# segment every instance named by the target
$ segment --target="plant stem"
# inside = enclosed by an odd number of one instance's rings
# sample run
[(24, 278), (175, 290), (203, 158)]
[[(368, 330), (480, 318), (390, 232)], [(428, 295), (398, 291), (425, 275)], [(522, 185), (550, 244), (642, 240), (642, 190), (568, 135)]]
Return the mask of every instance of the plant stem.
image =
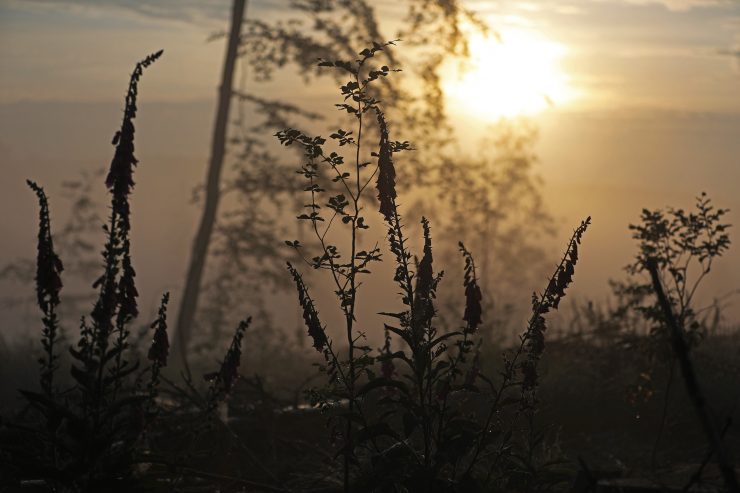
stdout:
[(647, 260), (647, 267), (650, 273), (653, 287), (666, 319), (671, 335), (673, 349), (678, 360), (688, 395), (694, 406), (708, 440), (717, 458), (717, 462), (729, 493), (740, 493), (740, 487), (728, 453), (707, 407), (705, 398), (698, 383), (689, 354), (689, 349), (684, 337), (684, 330), (679, 325), (674, 315), (673, 310), (663, 288), (660, 278), (657, 263), (653, 257)]

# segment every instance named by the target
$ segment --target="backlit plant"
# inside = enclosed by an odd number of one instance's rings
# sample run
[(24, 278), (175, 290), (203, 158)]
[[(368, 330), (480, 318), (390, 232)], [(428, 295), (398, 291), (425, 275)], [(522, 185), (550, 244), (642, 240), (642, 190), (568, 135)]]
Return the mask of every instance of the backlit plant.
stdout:
[[(449, 331), (437, 325), (435, 295), (444, 273), (434, 271), (430, 221), (422, 217), (423, 245), (421, 259), (411, 253), (397, 201), (394, 154), (412, 149), (408, 142), (392, 140), (381, 101), (376, 100), (369, 89), (374, 81), (397, 72), (385, 65), (378, 68), (369, 66), (374, 58), (394, 43), (390, 42), (363, 50), (355, 61), (321, 61), (318, 66), (334, 68), (351, 79), (340, 87), (344, 102), (335, 105), (355, 122), (354, 130), (339, 129), (330, 135), (336, 150), (329, 150), (326, 139), (289, 128), (276, 134), (282, 145), (302, 145), (305, 157), (299, 173), (306, 179), (307, 202), (297, 219), (307, 222), (320, 248), (316, 255), (307, 254), (299, 240), (285, 242), (300, 254), (308, 267), (326, 272), (332, 280), (337, 301), (344, 316), (342, 331), (346, 353), (330, 336), (302, 274), (291, 263), (287, 266), (296, 284), (306, 326), (315, 348), (324, 355), (327, 385), (312, 392), (313, 402), (330, 412), (342, 461), (341, 482), (345, 491), (476, 491), (492, 486), (528, 489), (553, 479), (545, 474), (540, 476), (529, 452), (517, 453), (518, 447), (533, 445), (513, 436), (521, 417), (533, 426), (538, 381), (537, 364), (544, 350), (545, 313), (557, 308), (573, 276), (581, 238), (590, 222), (590, 217), (577, 228), (544, 292), (533, 295), (532, 316), (517, 349), (506, 355), (500, 383), (482, 373), (475, 337), (483, 318), (481, 303), (482, 295), (472, 254), (460, 243), (465, 264), (463, 325)], [(390, 318), (384, 329), (384, 346), (376, 352), (365, 342), (367, 328), (358, 329), (355, 317), (362, 277), (369, 275), (371, 265), (382, 260), (379, 246), (361, 247), (360, 232), (369, 228), (363, 212), (368, 190), (374, 179), (380, 214), (387, 228), (388, 250), (395, 264), (394, 280), (403, 310), (381, 313)], [(369, 127), (379, 143), (367, 152)], [(483, 402), (487, 411), (481, 416), (474, 404)], [(352, 158), (348, 163), (341, 151), (349, 148)], [(502, 411), (513, 403), (519, 405), (509, 413)], [(337, 184), (341, 193), (333, 193)]]

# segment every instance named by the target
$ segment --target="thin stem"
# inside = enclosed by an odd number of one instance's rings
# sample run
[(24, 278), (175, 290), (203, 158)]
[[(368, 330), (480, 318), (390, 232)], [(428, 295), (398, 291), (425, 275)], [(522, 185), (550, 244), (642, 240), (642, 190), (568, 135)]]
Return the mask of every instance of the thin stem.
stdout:
[[(351, 248), (349, 282), (350, 286), (350, 303), (349, 308), (346, 312), (346, 329), (348, 345), (348, 359), (350, 378), (348, 384), (349, 414), (346, 425), (346, 444), (349, 445), (352, 441), (352, 417), (355, 406), (355, 372), (353, 326), (355, 317), (356, 295), (356, 274), (357, 223), (360, 211), (359, 200), (361, 191), (360, 178), (360, 154), (362, 142), (363, 119), (362, 115), (361, 98), (358, 99), (358, 135), (356, 148), (355, 165), (356, 172), (355, 177), (357, 194), (352, 197), (354, 210), (351, 232)], [(349, 469), (350, 449), (345, 452), (344, 461), (344, 490), (349, 493)], [(358, 76), (359, 70), (355, 77), (359, 85)]]
[(670, 393), (671, 391), (675, 373), (675, 358), (672, 357), (669, 367), (669, 372), (665, 390), (665, 394), (661, 416), (660, 422), (657, 435), (654, 444), (651, 456), (651, 466), (654, 471), (657, 465), (657, 453), (660, 441), (662, 437), (667, 419), (668, 409), (670, 401)]

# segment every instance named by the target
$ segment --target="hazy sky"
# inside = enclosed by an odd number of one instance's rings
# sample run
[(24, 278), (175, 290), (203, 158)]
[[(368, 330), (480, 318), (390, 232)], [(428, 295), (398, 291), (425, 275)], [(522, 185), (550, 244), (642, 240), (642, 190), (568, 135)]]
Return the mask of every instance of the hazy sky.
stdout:
[[(562, 236), (587, 213), (595, 218), (576, 286), (589, 295), (604, 296), (607, 278), (620, 276), (620, 267), (630, 259), (632, 244), (625, 226), (637, 218), (642, 207), (690, 206), (694, 195), (706, 189), (720, 205), (740, 209), (740, 0), (587, 0), (469, 1), (502, 36), (505, 47), (523, 39), (510, 69), (537, 74), (546, 61), (554, 73), (542, 75), (567, 86), (568, 96), (532, 116), (541, 127), (540, 152), (547, 204), (558, 218)], [(192, 188), (202, 181), (224, 41), (206, 42), (209, 34), (224, 29), (229, 5), (226, 0), (0, 0), (0, 150), (3, 179), (0, 183), (0, 251), (4, 260), (25, 254), (33, 244), (36, 211), (33, 197), (22, 184), (27, 176), (47, 184), (57, 216), (63, 219), (65, 203), (55, 195), (61, 182), (82, 170), (107, 166), (111, 155), (110, 138), (118, 124), (127, 75), (134, 63), (144, 55), (163, 47), (166, 56), (147, 72), (141, 88), (141, 111), (137, 126), (137, 154), (141, 161), (134, 207), (144, 218), (135, 225), (137, 257), (146, 299), (156, 300), (162, 289), (178, 289), (195, 225), (196, 209), (188, 204)], [(713, 295), (740, 288), (740, 244), (715, 273)], [(287, 1), (251, 0), (247, 15), (265, 19), (280, 16)], [(463, 108), (453, 117), (460, 128), (473, 137), (485, 129), (485, 115), (469, 113)], [(281, 76), (268, 88), (256, 89), (305, 99), (307, 95), (290, 90), (290, 76)], [(375, 4), (384, 16), (397, 9), (395, 0), (379, 0)], [(550, 97), (547, 86), (531, 88)], [(553, 57), (540, 58), (540, 48)], [(383, 30), (392, 39), (392, 26)]]
[[(530, 31), (565, 48), (560, 64), (580, 96), (573, 101), (573, 108), (600, 108), (649, 107), (728, 112), (740, 111), (738, 92), (740, 49), (740, 3), (736, 0), (640, 0), (508, 1), (470, 0), (469, 5), (506, 36), (507, 29)], [(222, 29), (228, 10), (228, 1), (165, 0), (1, 0), (0, 5), (0, 101), (39, 100), (87, 101), (112, 99), (120, 90), (120, 67), (142, 53), (164, 46), (169, 60), (168, 70), (151, 77), (149, 95), (154, 100), (194, 100), (212, 97), (220, 60), (220, 43), (205, 43), (208, 33)], [(251, 0), (247, 16), (262, 18), (279, 16), (286, 0)], [(389, 16), (397, 10), (396, 2), (381, 0), (375, 3), (380, 13)], [(395, 34), (389, 24), (383, 26), (389, 39)]]

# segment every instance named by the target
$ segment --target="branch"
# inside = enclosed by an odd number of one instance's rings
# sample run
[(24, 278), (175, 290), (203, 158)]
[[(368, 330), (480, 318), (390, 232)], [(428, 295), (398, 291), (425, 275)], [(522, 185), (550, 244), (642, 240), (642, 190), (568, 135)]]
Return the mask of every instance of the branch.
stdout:
[(670, 331), (673, 349), (679, 362), (685, 385), (690, 398), (694, 406), (710, 445), (716, 455), (718, 465), (729, 493), (740, 493), (740, 487), (731, 461), (728, 452), (725, 448), (721, 437), (709, 413), (704, 396), (699, 385), (690, 359), (688, 346), (684, 338), (684, 329), (679, 326), (660, 280), (657, 262), (654, 257), (647, 260), (647, 267), (651, 275), (652, 283), (660, 305), (663, 311)]

